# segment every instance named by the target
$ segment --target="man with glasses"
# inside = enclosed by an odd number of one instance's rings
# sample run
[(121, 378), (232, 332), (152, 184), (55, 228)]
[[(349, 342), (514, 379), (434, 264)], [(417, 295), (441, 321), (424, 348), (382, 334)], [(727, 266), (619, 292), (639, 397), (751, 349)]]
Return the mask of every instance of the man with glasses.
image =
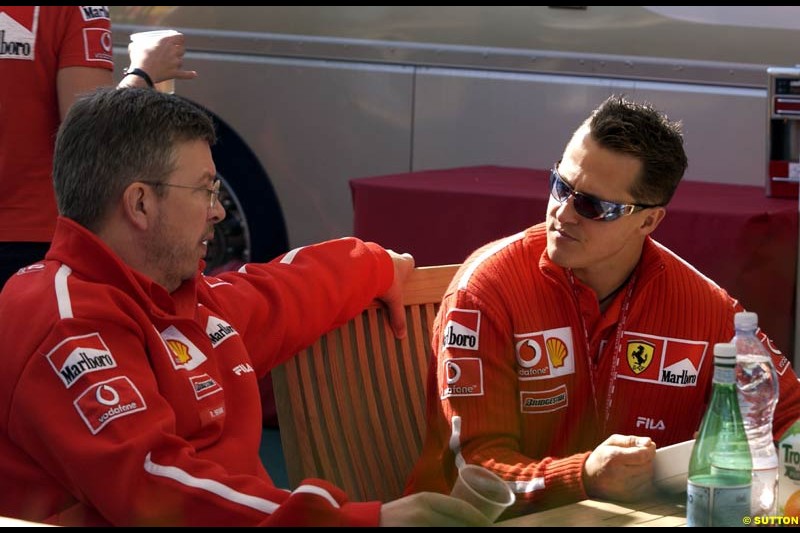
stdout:
[[(428, 379), (428, 426), (422, 454), (409, 480), (407, 491), (433, 490), (448, 493), (459, 467), (472, 462), (489, 468), (511, 483), (517, 495), (514, 512), (529, 512), (590, 497), (628, 502), (651, 494), (654, 451), (659, 447), (691, 439), (704, 414), (713, 372), (713, 344), (732, 339), (734, 314), (743, 307), (722, 289), (649, 236), (664, 219), (669, 202), (688, 165), (679, 126), (649, 106), (611, 96), (575, 132), (550, 174), (550, 197), (545, 222), (480, 248), (466, 260), (445, 294), (431, 337), (434, 353)], [(777, 437), (800, 415), (800, 387), (787, 359), (763, 336), (781, 376), (780, 397), (773, 427)], [(700, 229), (686, 238), (704, 238)]]
[(387, 304), (396, 334), (406, 335), (400, 288), (414, 259), (350, 237), (296, 249), (267, 264), (247, 264), (238, 271), (211, 277), (202, 275), (203, 259), (217, 223), (225, 217), (210, 146), (215, 140), (214, 124), (205, 112), (182, 98), (144, 89), (102, 89), (75, 103), (58, 132), (53, 176), (60, 215), (52, 244), (44, 260), (13, 276), (0, 295), (0, 335), (3, 339), (3, 369), (0, 380), (0, 515), (66, 525), (130, 525), (218, 526), (281, 525), (487, 525), (487, 519), (468, 503), (440, 494), (418, 494), (390, 502), (349, 502), (342, 491), (323, 480), (306, 480), (292, 492), (275, 487), (260, 461), (261, 411), (257, 379), (326, 332), (356, 315), (376, 296)]

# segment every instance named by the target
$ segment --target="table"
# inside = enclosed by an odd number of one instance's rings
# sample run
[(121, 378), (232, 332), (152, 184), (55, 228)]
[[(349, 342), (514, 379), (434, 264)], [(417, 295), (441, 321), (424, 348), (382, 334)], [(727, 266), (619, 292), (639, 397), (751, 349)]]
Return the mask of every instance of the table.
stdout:
[(34, 522), (18, 519), (8, 517), (0, 516), (0, 528), (4, 528), (7, 527), (11, 528), (28, 527), (56, 527), (49, 524)]
[[(479, 166), (350, 179), (354, 211), (354, 235), (365, 240), (374, 241), (394, 250), (413, 254), (419, 266), (462, 262), (472, 250), (492, 240), (515, 233), (544, 220), (548, 198), (548, 171), (542, 170), (494, 166)], [(758, 313), (761, 325), (784, 353), (791, 354), (794, 343), (794, 306), (798, 241), (798, 208), (796, 199), (766, 198), (762, 187), (685, 181), (680, 184), (663, 220), (653, 236), (739, 299), (747, 309)]]
[(648, 526), (673, 527), (686, 525), (686, 493), (680, 496), (634, 503), (614, 503), (595, 500), (584, 500), (579, 502), (526, 515), (496, 523), (496, 527), (563, 526), (599, 526), (608, 527), (631, 526)]

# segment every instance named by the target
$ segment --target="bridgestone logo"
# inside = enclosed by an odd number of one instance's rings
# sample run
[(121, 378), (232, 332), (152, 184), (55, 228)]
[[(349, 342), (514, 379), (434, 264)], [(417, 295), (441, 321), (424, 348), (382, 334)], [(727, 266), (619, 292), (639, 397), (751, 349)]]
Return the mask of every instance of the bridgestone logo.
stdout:
[(555, 397), (538, 399), (534, 398), (529, 398), (525, 400), (525, 407), (536, 407), (549, 406), (554, 404), (561, 403), (566, 401), (566, 394), (561, 394)]
[(569, 404), (567, 386), (562, 384), (553, 389), (540, 391), (522, 391), (520, 407), (522, 413), (531, 414), (539, 414), (552, 412), (567, 408)]

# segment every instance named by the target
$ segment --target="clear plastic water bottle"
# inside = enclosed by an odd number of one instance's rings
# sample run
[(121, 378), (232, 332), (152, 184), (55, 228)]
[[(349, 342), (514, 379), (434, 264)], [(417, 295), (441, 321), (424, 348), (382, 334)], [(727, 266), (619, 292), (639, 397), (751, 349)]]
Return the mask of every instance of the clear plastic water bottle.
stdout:
[(688, 471), (687, 494), (687, 525), (696, 527), (719, 526), (743, 526), (750, 513), (752, 474), (752, 466), (750, 450), (740, 411), (737, 395), (735, 370), (736, 362), (736, 348), (732, 344), (720, 343), (714, 346), (714, 371), (711, 397), (692, 450)]
[(737, 358), (737, 386), (739, 403), (750, 447), (753, 464), (753, 475), (751, 513), (754, 516), (771, 516), (777, 514), (779, 463), (773, 439), (772, 429), (773, 417), (778, 397), (779, 379), (770, 355), (757, 336), (758, 318), (756, 313), (748, 312), (740, 312), (735, 315), (735, 335), (730, 342), (736, 346)]

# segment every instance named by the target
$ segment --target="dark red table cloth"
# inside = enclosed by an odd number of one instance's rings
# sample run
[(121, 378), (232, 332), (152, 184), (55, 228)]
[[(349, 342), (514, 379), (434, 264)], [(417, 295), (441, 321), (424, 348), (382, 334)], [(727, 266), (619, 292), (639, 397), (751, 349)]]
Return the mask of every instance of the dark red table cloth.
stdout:
[[(548, 196), (548, 171), (524, 168), (481, 166), (352, 179), (350, 183), (354, 209), (354, 235), (398, 251), (413, 253), (418, 266), (462, 262), (470, 252), (484, 243), (514, 233), (544, 220)], [(663, 220), (653, 236), (741, 301), (746, 308), (759, 314), (761, 325), (785, 353), (791, 354), (794, 340), (794, 306), (798, 244), (798, 204), (796, 199), (766, 198), (763, 187), (685, 181), (680, 184)]]

